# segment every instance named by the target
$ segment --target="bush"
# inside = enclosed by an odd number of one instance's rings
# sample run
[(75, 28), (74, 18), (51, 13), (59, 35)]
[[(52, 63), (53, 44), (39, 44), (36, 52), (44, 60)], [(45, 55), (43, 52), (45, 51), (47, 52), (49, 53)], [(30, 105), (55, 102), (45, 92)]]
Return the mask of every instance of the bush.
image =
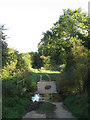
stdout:
[(29, 102), (29, 100), (25, 98), (22, 98), (15, 96), (13, 98), (11, 97), (7, 97), (7, 99), (3, 99), (3, 106), (2, 111), (3, 119), (8, 118), (21, 118), (23, 114), (24, 115), (25, 114), (27, 106), (28, 106)]
[(75, 94), (72, 96), (67, 97), (64, 102), (69, 109), (71, 112), (72, 110), (72, 112), (76, 117), (83, 118), (89, 118), (88, 107), (89, 109), (88, 100), (88, 96), (87, 92), (85, 92), (83, 93)]
[(66, 66), (66, 64), (63, 64), (59, 66), (61, 72), (63, 72)]
[(60, 74), (57, 78), (56, 82), (58, 91), (63, 93), (67, 93), (68, 91), (71, 92), (70, 89), (70, 88), (73, 84), (74, 86), (72, 78), (72, 73), (71, 72), (65, 73), (67, 72), (64, 72)]
[(20, 53), (22, 54), (18, 54), (18, 58), (16, 59), (18, 60), (16, 66), (16, 68), (20, 70), (24, 69), (28, 69), (32, 67), (32, 64), (31, 55), (27, 53)]
[[(3, 102), (3, 106), (2, 104), (3, 108), (2, 110), (3, 114), (3, 118), (16, 118), (21, 117), (23, 116), (25, 112), (27, 107), (28, 107), (30, 95), (29, 93), (35, 91), (36, 85), (36, 81), (33, 81), (32, 78), (32, 74), (30, 70), (28, 71), (29, 70), (24, 70), (22, 71), (18, 70), (18, 71), (15, 75), (15, 76), (3, 78), (2, 84), (2, 88)], [(25, 93), (21, 94), (23, 89), (23, 88), (27, 88), (27, 92), (26, 90)], [(19, 82), (22, 80), (24, 79), (24, 84), (23, 82)]]
[[(73, 59), (70, 60), (70, 57), (68, 60), (69, 55), (67, 58), (68, 59), (67, 64), (63, 72), (62, 74), (61, 72), (61, 74), (57, 81), (58, 83), (58, 87), (59, 89), (60, 87), (61, 91), (64, 86), (66, 90), (67, 87), (67, 91), (68, 90), (72, 93), (84, 92), (87, 88), (88, 78), (88, 70), (89, 62), (88, 64), (89, 57), (88, 59), (88, 54), (90, 51), (89, 51), (81, 44), (81, 40), (79, 40), (76, 38), (71, 38), (71, 42), (73, 42), (71, 50), (72, 55), (71, 53), (71, 55)], [(75, 39), (75, 41), (72, 40)], [(72, 63), (74, 62), (75, 64)]]
[(42, 56), (40, 57), (43, 61), (45, 69), (46, 68), (50, 66), (50, 56)]

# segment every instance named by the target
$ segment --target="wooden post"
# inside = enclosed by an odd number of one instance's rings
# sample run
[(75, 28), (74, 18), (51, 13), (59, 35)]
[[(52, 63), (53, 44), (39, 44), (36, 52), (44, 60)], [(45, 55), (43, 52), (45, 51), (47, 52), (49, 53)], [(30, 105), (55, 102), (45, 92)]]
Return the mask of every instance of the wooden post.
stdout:
[(42, 81), (42, 75), (40, 75), (40, 81)]

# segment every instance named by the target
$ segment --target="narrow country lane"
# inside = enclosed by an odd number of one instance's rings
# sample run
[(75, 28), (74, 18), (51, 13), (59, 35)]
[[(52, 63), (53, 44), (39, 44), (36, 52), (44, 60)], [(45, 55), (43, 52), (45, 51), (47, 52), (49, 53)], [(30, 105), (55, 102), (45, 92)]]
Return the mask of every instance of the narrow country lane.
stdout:
[[(51, 115), (50, 114), (49, 118), (75, 118), (74, 120), (77, 120), (75, 117), (75, 116), (72, 115), (72, 114), (66, 107), (63, 103), (64, 102), (56, 102), (44, 101), (42, 102), (47, 102), (51, 104), (56, 106), (56, 107), (52, 113), (50, 113)], [(42, 75), (40, 75), (40, 80), (37, 84), (37, 89), (36, 93), (41, 94), (49, 94), (56, 93), (57, 95), (56, 85), (55, 81), (51, 81), (51, 78), (49, 77), (50, 78), (49, 81), (46, 81), (42, 80)], [(29, 112), (23, 117), (23, 119), (22, 120), (25, 118), (48, 118), (48, 115), (47, 117), (46, 113), (38, 113), (37, 110), (33, 110)], [(48, 85), (52, 87), (49, 89), (45, 89), (45, 86), (49, 86)]]

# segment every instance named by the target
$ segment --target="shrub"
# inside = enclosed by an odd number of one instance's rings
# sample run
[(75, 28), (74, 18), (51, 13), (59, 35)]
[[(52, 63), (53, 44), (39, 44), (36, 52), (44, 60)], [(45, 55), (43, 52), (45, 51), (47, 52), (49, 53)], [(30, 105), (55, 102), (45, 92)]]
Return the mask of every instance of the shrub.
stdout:
[(67, 72), (65, 72), (61, 73), (57, 78), (57, 81), (56, 82), (58, 91), (63, 93), (67, 93), (69, 91), (70, 93), (70, 86), (74, 85), (73, 84), (73, 80), (71, 80), (72, 76), (71, 78), (72, 74), (71, 72), (65, 73)]
[(74, 96), (68, 96), (65, 100), (64, 102), (69, 109), (71, 112), (72, 110), (72, 112), (75, 116), (83, 119), (84, 118), (89, 118), (90, 115), (89, 115), (88, 111), (89, 107), (88, 100), (88, 96), (87, 92), (82, 92), (84, 93), (79, 94), (81, 93), (75, 94), (72, 95)]
[[(4, 76), (2, 83), (2, 87), (3, 103), (3, 108), (2, 113), (3, 111), (3, 118), (15, 118), (22, 117), (24, 114), (26, 110), (27, 106), (29, 103), (30, 94), (27, 94), (34, 91), (35, 91), (36, 85), (36, 81), (34, 81), (32, 80), (32, 76), (31, 71), (25, 70), (27, 71), (23, 70), (24, 71), (17, 70), (18, 72), (14, 75), (16, 76), (9, 77), (9, 76), (5, 78)], [(27, 90), (24, 94), (21, 94), (22, 91), (26, 86)], [(22, 80), (24, 79), (24, 83), (22, 82), (20, 82)], [(17, 84), (18, 81), (19, 83)]]

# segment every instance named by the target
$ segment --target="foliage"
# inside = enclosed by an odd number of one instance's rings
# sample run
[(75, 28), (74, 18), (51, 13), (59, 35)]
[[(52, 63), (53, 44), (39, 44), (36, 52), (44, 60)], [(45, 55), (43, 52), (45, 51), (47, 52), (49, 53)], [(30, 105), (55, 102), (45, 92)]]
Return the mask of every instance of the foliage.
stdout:
[(63, 64), (59, 66), (60, 68), (60, 72), (63, 72), (66, 66), (66, 64)]
[[(2, 55), (2, 67), (4, 67), (6, 65), (6, 62), (7, 62), (7, 56), (8, 56), (8, 47), (7, 47), (8, 46), (5, 40), (6, 39), (6, 35), (4, 34), (4, 32), (3, 32), (5, 30), (4, 25), (0, 25), (0, 55)], [(0, 61), (1, 61), (1, 58), (0, 58)], [(0, 67), (1, 67), (1, 64)], [(1, 56), (0, 56), (1, 57)]]
[(2, 73), (2, 77), (5, 78), (9, 76), (14, 76), (15, 72), (16, 72), (16, 68), (17, 60), (18, 51), (15, 50), (11, 48), (8, 48), (8, 50), (7, 55), (8, 53), (7, 58), (6, 64), (7, 65), (3, 66)]
[(40, 59), (40, 54), (36, 52), (29, 52), (30, 56), (31, 54), (32, 67), (35, 68), (41, 68), (39, 67), (43, 66), (43, 62), (41, 58)]
[[(2, 52), (2, 61), (3, 65), (2, 72), (2, 97), (3, 101), (2, 106), (2, 116), (4, 119), (7, 118), (20, 118), (24, 115), (29, 103), (29, 99), (30, 97), (29, 92), (32, 92), (36, 90), (36, 81), (33, 81), (32, 75), (30, 70), (31, 64), (31, 56), (28, 54), (27, 53), (19, 54), (18, 51), (7, 47), (7, 43), (5, 41), (5, 37), (3, 32), (2, 31), (4, 28), (0, 26), (0, 43), (2, 43), (2, 49), (3, 51), (1, 51), (1, 47), (0, 50), (0, 52)], [(22, 91), (25, 89), (23, 88), (26, 88), (26, 92)]]
[(40, 56), (41, 60), (42, 58), (43, 60), (44, 65), (42, 65), (46, 68), (50, 66), (50, 56)]
[(16, 68), (21, 70), (22, 69), (31, 68), (32, 66), (31, 62), (32, 64), (31, 57), (28, 53), (20, 53), (22, 54), (18, 54), (18, 58), (16, 59), (18, 59), (17, 63)]
[[(11, 48), (8, 48), (5, 40), (7, 36), (3, 33), (4, 27), (5, 26), (0, 25), (0, 46), (2, 43), (2, 51), (0, 48), (0, 53), (2, 52), (3, 69), (2, 70), (3, 100), (3, 118), (12, 118), (21, 117), (25, 112), (25, 110), (29, 103), (29, 92), (34, 92), (36, 89), (36, 82), (40, 80), (40, 75), (42, 75), (42, 79), (47, 80), (48, 80), (47, 75), (46, 77), (45, 73), (49, 73), (51, 80), (56, 80), (56, 75), (57, 77), (57, 88), (59, 92), (67, 93), (67, 91), (69, 92), (71, 96), (66, 99), (66, 103), (68, 107), (71, 106), (71, 102), (72, 103), (72, 107), (70, 107), (70, 110), (81, 117), (85, 116), (86, 117), (88, 116), (86, 112), (87, 110), (87, 103), (86, 105), (87, 97), (87, 90), (89, 86), (90, 88), (88, 77), (88, 67), (90, 70), (90, 64), (88, 61), (90, 60), (89, 55), (90, 52), (88, 44), (90, 41), (88, 34), (89, 24), (88, 26), (88, 21), (89, 19), (86, 13), (83, 13), (80, 8), (76, 10), (66, 9), (63, 10), (63, 15), (60, 16), (59, 19), (50, 30), (47, 30), (44, 34), (43, 32), (43, 37), (38, 45), (38, 52), (22, 53), (19, 54), (18, 51)], [(49, 109), (49, 106), (44, 107), (40, 109), (44, 110)], [(26, 92), (22, 93), (23, 88), (27, 88)], [(39, 70), (35, 69), (32, 73), (31, 68), (31, 67), (36, 68)], [(38, 68), (44, 67), (47, 69), (42, 70)], [(77, 101), (73, 102), (72, 102), (74, 99)], [(55, 70), (59, 70), (60, 71), (55, 71)], [(82, 110), (79, 108), (82, 107)], [(23, 82), (19, 81), (24, 81), (24, 84)], [(45, 70), (48, 69), (50, 70)]]
[(17, 62), (17, 59), (18, 51), (13, 49), (14, 48), (8, 48), (8, 63), (6, 63), (10, 65), (14, 63), (16, 67)]
[[(70, 93), (75, 93), (84, 91), (87, 89), (88, 73), (88, 65), (89, 67), (88, 60), (88, 55), (89, 51), (88, 51), (87, 41), (89, 41), (88, 32), (89, 27), (88, 24), (88, 19), (89, 19), (86, 13), (83, 13), (79, 7), (77, 10), (65, 9), (64, 8), (63, 13), (59, 18), (59, 19), (50, 30), (48, 30), (44, 33), (42, 34), (44, 35), (39, 44), (38, 45), (38, 49), (39, 53), (43, 56), (44, 62), (45, 63), (50, 63), (50, 65), (49, 66), (59, 65), (59, 69), (62, 64), (64, 64), (65, 65), (63, 69), (65, 70), (60, 70), (63, 72), (60, 76), (57, 81), (59, 91), (60, 90), (64, 88), (65, 88), (65, 91), (70, 91)], [(52, 60), (53, 62), (50, 61)], [(48, 57), (49, 55), (49, 59)], [(54, 65), (53, 64), (54, 62)]]
[(8, 119), (13, 118), (21, 118), (23, 114), (24, 115), (25, 114), (25, 110), (26, 110), (29, 103), (29, 100), (23, 97), (23, 98), (15, 96), (14, 95), (12, 99), (12, 97), (7, 97), (3, 98), (3, 106), (2, 111), (3, 119), (8, 118), (6, 119), (10, 118)]
[[(86, 13), (82, 13), (80, 8), (76, 10), (74, 10), (74, 11), (70, 9), (64, 10), (62, 11), (64, 12), (63, 15), (61, 15), (59, 19), (50, 30), (49, 30), (42, 34), (44, 35), (39, 44), (38, 45), (38, 50), (41, 55), (46, 56), (50, 56), (50, 58), (55, 62), (53, 63), (60, 64), (66, 64), (69, 60), (73, 59), (73, 57), (71, 51), (72, 46), (71, 42), (72, 36), (73, 38), (76, 37), (78, 34), (78, 38), (76, 39), (81, 39), (83, 40), (83, 44), (85, 44), (87, 39), (83, 39), (86, 38), (87, 38), (88, 34), (87, 29), (88, 31), (88, 18)], [(75, 61), (72, 61), (72, 65), (73, 63)], [(75, 40), (74, 38), (73, 41)], [(82, 38), (81, 36), (82, 34)]]
[[(89, 67), (88, 58), (89, 60), (88, 55), (88, 50), (81, 45), (79, 43), (74, 49), (74, 47), (72, 48), (73, 54), (72, 53), (73, 57), (73, 61), (75, 62), (74, 68), (72, 64), (71, 65), (71, 69), (70, 66), (68, 68), (68, 62), (65, 69), (61, 74), (57, 81), (58, 89), (59, 91), (63, 91), (65, 88), (65, 91), (69, 91), (71, 93), (76, 93), (84, 91), (88, 89), (88, 65)], [(71, 58), (70, 62), (73, 63), (71, 62), (72, 60)]]
[[(28, 106), (30, 97), (29, 92), (32, 92), (36, 90), (36, 82), (32, 80), (32, 73), (30, 71), (26, 70), (22, 72), (21, 71), (15, 72), (17, 73), (13, 76), (12, 77), (8, 76), (5, 78), (3, 78), (2, 83), (2, 92), (3, 98), (2, 96), (3, 101), (3, 105), (2, 103), (3, 109), (2, 107), (3, 118), (17, 118), (22, 117), (25, 113), (26, 110)], [(22, 92), (23, 88), (27, 88), (26, 92), (23, 92), (23, 95)], [(23, 81), (22, 80), (24, 79), (24, 83), (19, 81)]]
[(85, 92), (83, 93), (75, 94), (72, 96), (67, 97), (64, 102), (70, 111), (72, 111), (72, 112), (75, 116), (84, 119), (82, 118), (87, 118), (88, 119), (90, 117), (88, 109), (89, 109), (88, 99), (88, 95), (87, 92)]

